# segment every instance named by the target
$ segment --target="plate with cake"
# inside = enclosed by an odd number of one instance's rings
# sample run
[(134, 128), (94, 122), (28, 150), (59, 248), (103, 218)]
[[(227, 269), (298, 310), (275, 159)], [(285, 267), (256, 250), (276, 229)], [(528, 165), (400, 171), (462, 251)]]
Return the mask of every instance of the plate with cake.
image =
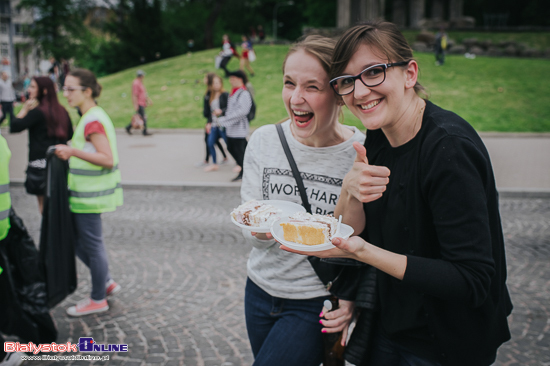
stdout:
[(285, 218), (273, 222), (271, 229), (271, 233), (277, 241), (292, 249), (307, 252), (312, 252), (330, 249), (335, 247), (331, 242), (332, 238), (339, 237), (347, 239), (353, 234), (354, 230), (351, 226), (340, 223), (332, 215), (323, 215), (311, 214), (304, 212), (300, 212)]
[(298, 204), (293, 202), (280, 200), (250, 200), (240, 205), (231, 212), (231, 221), (240, 228), (259, 233), (269, 233), (273, 222), (283, 219), (288, 219), (290, 216), (299, 212), (306, 212), (305, 208)]

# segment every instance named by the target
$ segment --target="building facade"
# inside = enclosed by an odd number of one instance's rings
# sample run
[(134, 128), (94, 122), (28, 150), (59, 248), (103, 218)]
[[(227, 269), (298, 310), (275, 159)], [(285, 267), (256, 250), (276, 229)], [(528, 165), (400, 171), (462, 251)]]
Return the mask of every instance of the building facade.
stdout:
[(2, 70), (9, 71), (12, 76), (12, 80), (16, 81), (23, 77), (24, 74), (35, 75), (40, 73), (39, 67), (41, 58), (41, 53), (39, 47), (35, 46), (33, 41), (29, 34), (33, 21), (33, 12), (27, 9), (18, 9), (20, 0), (0, 0), (0, 57)]
[(431, 0), (428, 4), (428, 10), (426, 0), (338, 0), (337, 15), (337, 28), (346, 28), (360, 21), (378, 19), (385, 19), (393, 22), (401, 28), (410, 28), (417, 29), (422, 27), (425, 20), (429, 18), (432, 22), (455, 22), (463, 17), (464, 0)]

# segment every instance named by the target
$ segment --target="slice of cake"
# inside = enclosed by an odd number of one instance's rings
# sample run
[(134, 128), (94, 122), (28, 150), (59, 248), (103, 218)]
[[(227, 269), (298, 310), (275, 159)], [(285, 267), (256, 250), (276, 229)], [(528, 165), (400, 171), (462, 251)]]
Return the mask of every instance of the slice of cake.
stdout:
[(275, 221), (281, 218), (282, 210), (276, 208), (272, 205), (257, 201), (258, 200), (251, 200), (235, 208), (231, 213), (232, 217), (239, 223), (247, 226), (256, 227), (260, 227), (270, 226)]
[(283, 229), (284, 236), (284, 240), (301, 244), (310, 245), (317, 245), (326, 243), (330, 243), (332, 238), (336, 231), (338, 222), (332, 215), (321, 215), (305, 213), (300, 212), (290, 216), (289, 221), (280, 224)]

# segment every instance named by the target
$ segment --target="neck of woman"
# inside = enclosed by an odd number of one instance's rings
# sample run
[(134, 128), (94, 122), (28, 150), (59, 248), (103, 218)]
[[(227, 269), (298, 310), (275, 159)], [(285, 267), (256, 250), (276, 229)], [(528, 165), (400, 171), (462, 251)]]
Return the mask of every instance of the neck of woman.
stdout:
[(391, 146), (394, 147), (398, 147), (403, 145), (414, 138), (419, 131), (422, 125), (422, 119), (426, 104), (426, 102), (415, 93), (408, 103), (404, 106), (403, 111), (395, 123), (388, 127), (382, 129)]
[(84, 115), (88, 110), (97, 105), (95, 101), (92, 99), (87, 99), (79, 106), (81, 114)]
[(293, 137), (299, 142), (307, 146), (319, 148), (322, 147), (328, 147), (337, 145), (346, 141), (354, 135), (354, 132), (341, 124), (336, 120), (331, 125), (326, 127), (323, 131), (318, 131), (312, 136), (306, 137), (304, 138), (300, 136), (293, 123), (291, 121), (290, 127)]

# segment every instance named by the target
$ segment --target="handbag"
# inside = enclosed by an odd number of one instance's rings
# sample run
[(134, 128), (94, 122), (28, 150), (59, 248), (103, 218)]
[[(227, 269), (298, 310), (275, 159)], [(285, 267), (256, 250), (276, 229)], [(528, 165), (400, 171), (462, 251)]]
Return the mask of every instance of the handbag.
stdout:
[(142, 129), (144, 125), (144, 122), (140, 114), (136, 113), (132, 116), (131, 124), (132, 128), (137, 129)]
[(248, 59), (250, 62), (254, 62), (256, 59), (255, 51), (251, 49), (251, 50), (248, 51)]
[(47, 170), (44, 168), (39, 168), (31, 166), (28, 166), (26, 173), (26, 179), (24, 185), (27, 193), (33, 195), (43, 196), (45, 194), (46, 184)]
[(223, 58), (222, 56), (218, 55), (215, 58), (215, 68), (218, 69), (220, 68), (221, 62)]

